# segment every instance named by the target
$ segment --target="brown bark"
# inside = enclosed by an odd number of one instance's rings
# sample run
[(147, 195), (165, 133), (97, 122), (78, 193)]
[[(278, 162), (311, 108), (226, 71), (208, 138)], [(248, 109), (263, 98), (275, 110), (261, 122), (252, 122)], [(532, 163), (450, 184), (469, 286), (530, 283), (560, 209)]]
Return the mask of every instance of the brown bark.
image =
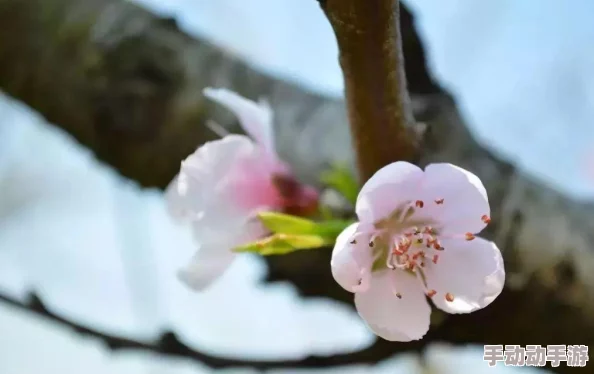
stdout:
[(345, 94), (358, 170), (363, 183), (382, 167), (392, 162), (402, 160), (417, 161), (419, 152), (417, 133), (413, 130), (414, 120), (407, 89), (401, 40), (399, 0), (377, 0), (369, 1), (347, 0), (327, 0), (321, 5), (333, 28), (340, 51), (339, 61), (343, 72), (345, 85)]
[[(267, 96), (276, 112), (277, 138), (283, 156), (292, 163), (304, 178), (312, 181), (330, 161), (343, 161), (354, 165), (343, 102), (305, 92), (296, 86), (269, 78), (201, 40), (182, 34), (171, 20), (159, 18), (129, 3), (117, 0), (0, 0), (0, 23), (4, 27), (0, 42), (0, 88), (31, 106), (93, 150), (98, 157), (145, 186), (164, 187), (177, 171), (180, 161), (200, 143), (213, 137), (203, 126), (206, 118), (228, 125), (232, 124), (231, 115), (204, 101), (200, 92), (204, 86), (226, 86), (252, 98)], [(439, 160), (455, 163), (475, 172), (487, 186), (492, 208), (492, 223), (485, 235), (497, 241), (504, 253), (508, 278), (506, 290), (490, 307), (470, 315), (446, 316), (437, 323), (424, 341), (408, 344), (397, 344), (379, 341), (372, 347), (359, 353), (328, 358), (310, 358), (292, 364), (307, 366), (344, 364), (354, 362), (375, 362), (398, 351), (416, 349), (433, 340), (503, 344), (592, 344), (594, 340), (594, 208), (591, 204), (570, 199), (521, 172), (486, 149), (471, 136), (450, 97), (432, 84), (422, 65), (422, 50), (407, 18), (403, 18), (402, 29), (409, 84), (417, 119), (428, 125), (421, 163)], [(352, 297), (334, 284), (329, 271), (329, 251), (308, 251), (269, 259), (272, 279), (288, 279), (297, 285), (304, 295), (325, 296), (352, 303)]]

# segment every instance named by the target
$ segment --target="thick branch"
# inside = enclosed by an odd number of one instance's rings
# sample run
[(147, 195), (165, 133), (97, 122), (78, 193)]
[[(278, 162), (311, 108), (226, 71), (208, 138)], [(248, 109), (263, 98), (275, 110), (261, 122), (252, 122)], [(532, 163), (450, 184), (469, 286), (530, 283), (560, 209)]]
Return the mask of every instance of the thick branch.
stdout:
[[(210, 118), (227, 125), (232, 124), (230, 114), (202, 100), (201, 89), (208, 85), (230, 87), (251, 98), (267, 96), (276, 112), (277, 138), (283, 156), (311, 181), (331, 161), (353, 162), (343, 103), (307, 93), (295, 86), (274, 80), (256, 72), (204, 42), (182, 34), (170, 20), (158, 18), (130, 3), (118, 0), (0, 0), (0, 23), (9, 37), (0, 38), (0, 87), (33, 107), (95, 151), (100, 158), (117, 168), (121, 173), (147, 186), (165, 186), (177, 171), (180, 160), (210, 136), (203, 128), (204, 119)], [(396, 344), (380, 341), (371, 348), (352, 356), (353, 360), (373, 362), (405, 349), (418, 348), (432, 340), (506, 344), (588, 344), (594, 341), (594, 257), (591, 245), (594, 241), (594, 206), (568, 198), (522, 174), (510, 164), (498, 159), (472, 138), (449, 95), (435, 89), (422, 69), (422, 73), (407, 76), (416, 108), (425, 108), (414, 115), (429, 126), (422, 158), (423, 163), (438, 160), (455, 163), (474, 171), (487, 185), (491, 203), (493, 221), (487, 233), (503, 249), (509, 283), (503, 294), (488, 308), (470, 315), (449, 316), (416, 345)], [(272, 279), (289, 279), (298, 286), (304, 295), (323, 295), (351, 303), (353, 298), (334, 283), (329, 270), (329, 251), (308, 251), (269, 259)], [(405, 53), (411, 63), (409, 73), (423, 64), (422, 59), (410, 60), (411, 56), (423, 56), (409, 23), (403, 31)], [(335, 362), (330, 359), (319, 364)]]
[(416, 161), (418, 154), (418, 141), (412, 128), (414, 121), (406, 84), (400, 27), (399, 0), (376, 0), (370, 1), (348, 0), (327, 0), (322, 3), (322, 7), (333, 28), (340, 50), (340, 62), (344, 76), (346, 101), (348, 110), (350, 127), (360, 176), (363, 182), (370, 178), (380, 168), (392, 162), (400, 160)]

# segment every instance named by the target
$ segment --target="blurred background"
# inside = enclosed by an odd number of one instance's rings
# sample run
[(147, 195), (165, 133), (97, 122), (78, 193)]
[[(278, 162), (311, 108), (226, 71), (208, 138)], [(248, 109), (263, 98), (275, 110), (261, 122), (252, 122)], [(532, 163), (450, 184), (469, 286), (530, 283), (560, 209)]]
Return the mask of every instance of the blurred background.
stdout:
[[(187, 228), (177, 226), (167, 217), (161, 190), (143, 187), (118, 173), (60, 127), (37, 112), (53, 113), (39, 98), (24, 100), (4, 92), (0, 97), (0, 374), (59, 373), (143, 374), (154, 373), (208, 373), (223, 366), (230, 373), (255, 372), (266, 364), (246, 368), (242, 361), (283, 363), (270, 372), (329, 373), (422, 373), (545, 372), (546, 369), (499, 367), (491, 369), (482, 361), (482, 345), (452, 345), (439, 341), (412, 352), (394, 354), (374, 365), (354, 362), (345, 366), (326, 368), (307, 357), (347, 356), (370, 347), (375, 341), (350, 305), (324, 297), (302, 297), (291, 282), (266, 283), (268, 264), (258, 257), (242, 256), (217, 284), (203, 293), (192, 293), (176, 280), (175, 271), (196, 249)], [(572, 198), (588, 201), (594, 199), (594, 48), (593, 1), (587, 0), (549, 1), (483, 0), (408, 0), (403, 3), (415, 18), (414, 26), (425, 52), (428, 71), (436, 83), (452, 94), (472, 133), (483, 146), (515, 164), (520, 170)], [(342, 97), (343, 83), (333, 34), (316, 0), (137, 0), (136, 5), (174, 21), (190, 37), (205, 40), (264, 74), (295, 85), (311, 93), (337, 99)], [(64, 19), (90, 9), (105, 7), (109, 17), (117, 18), (118, 0), (44, 0), (56, 6), (32, 6), (19, 22), (72, 8)], [(0, 43), (11, 47), (0, 47), (0, 72), (11, 57), (10, 50), (19, 51), (19, 35), (2, 32)], [(21, 4), (40, 5), (35, 0), (0, 0), (0, 25), (7, 21)], [(41, 86), (57, 78), (44, 73), (44, 54), (31, 81), (18, 83), (25, 87)], [(65, 55), (64, 72), (77, 69), (68, 63), (68, 50), (45, 48)], [(496, 344), (520, 344), (515, 342), (492, 342)], [(306, 362), (306, 368), (292, 368)]]

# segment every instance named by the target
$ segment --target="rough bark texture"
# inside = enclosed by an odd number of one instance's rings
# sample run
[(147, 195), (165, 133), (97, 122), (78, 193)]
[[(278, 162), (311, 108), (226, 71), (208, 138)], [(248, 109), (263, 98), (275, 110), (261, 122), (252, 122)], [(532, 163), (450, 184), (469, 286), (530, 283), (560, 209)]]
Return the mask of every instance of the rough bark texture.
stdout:
[[(283, 82), (276, 81), (255, 71), (207, 43), (182, 34), (171, 19), (162, 19), (122, 0), (0, 0), (0, 23), (4, 27), (0, 42), (0, 88), (31, 106), (93, 150), (98, 157), (145, 186), (165, 187), (177, 171), (180, 161), (200, 143), (213, 137), (203, 126), (206, 118), (235, 127), (230, 114), (206, 102), (200, 94), (204, 86), (227, 86), (251, 98), (267, 96), (276, 112), (277, 135), (282, 155), (295, 166), (302, 176), (311, 180), (331, 161), (353, 162), (344, 105), (341, 101), (324, 98)], [(455, 163), (475, 172), (487, 186), (492, 208), (492, 223), (486, 233), (503, 249), (508, 277), (507, 289), (489, 308), (469, 315), (444, 316), (423, 341), (409, 344), (397, 344), (380, 341), (370, 348), (355, 354), (324, 358), (314, 357), (290, 364), (294, 366), (322, 366), (361, 362), (375, 362), (398, 351), (416, 349), (433, 340), (503, 344), (593, 344), (594, 337), (594, 206), (568, 198), (520, 172), (512, 165), (496, 157), (471, 136), (450, 97), (433, 84), (424, 67), (423, 53), (407, 13), (403, 13), (401, 23), (409, 86), (418, 119), (428, 125), (421, 163), (440, 160)], [(329, 269), (329, 251), (308, 251), (270, 259), (271, 280), (288, 279), (297, 285), (304, 295), (323, 295), (352, 304), (352, 296), (341, 290), (332, 280)], [(161, 351), (190, 354), (169, 336), (167, 345), (154, 348)], [(258, 366), (284, 366), (288, 363), (259, 364)], [(117, 341), (113, 346), (130, 346)], [(562, 366), (554, 370), (569, 370)]]
[(360, 1), (356, 0), (328, 0), (323, 3), (322, 7), (334, 31), (340, 52), (339, 60), (343, 72), (345, 85), (345, 96), (349, 117), (349, 123), (355, 151), (357, 167), (362, 183), (384, 166), (395, 161), (404, 160), (413, 162), (418, 161), (419, 145), (417, 133), (413, 130), (414, 120), (406, 84), (400, 29), (399, 0)]

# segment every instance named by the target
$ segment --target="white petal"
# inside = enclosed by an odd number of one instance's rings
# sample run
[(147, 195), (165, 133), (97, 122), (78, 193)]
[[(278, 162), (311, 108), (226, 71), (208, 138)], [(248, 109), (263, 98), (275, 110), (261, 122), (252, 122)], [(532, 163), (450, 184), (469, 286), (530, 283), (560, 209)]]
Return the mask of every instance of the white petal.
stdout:
[(275, 154), (274, 147), (274, 138), (272, 125), (273, 113), (267, 102), (262, 100), (258, 103), (245, 98), (232, 91), (225, 89), (204, 88), (204, 95), (225, 106), (237, 116), (243, 129), (259, 144), (267, 151), (271, 152), (271, 154)]
[(231, 250), (237, 246), (256, 240), (263, 236), (266, 231), (260, 221), (249, 217), (234, 216), (229, 218), (226, 225), (213, 224), (209, 221), (193, 221), (195, 239), (200, 243), (200, 247), (187, 266), (178, 272), (179, 278), (194, 290), (202, 290), (210, 285), (213, 281), (224, 273), (237, 254)]
[[(421, 189), (417, 198), (425, 203), (423, 209), (418, 209), (415, 218), (420, 217), (430, 218), (437, 221), (436, 226), (441, 226), (443, 233), (453, 234), (478, 233), (486, 226), (482, 219), (482, 215), (490, 216), (490, 209), (486, 190), (479, 178), (470, 172), (454, 165), (446, 163), (439, 163), (426, 166), (423, 180), (421, 184)], [(435, 204), (437, 199), (444, 199), (442, 204)]]
[(348, 227), (338, 236), (332, 253), (331, 264), (331, 268), (332, 274), (337, 283), (346, 290), (350, 292), (354, 292), (368, 284), (372, 262), (372, 253), (365, 239), (358, 240), (356, 244), (351, 244), (352, 236), (356, 233), (359, 223), (353, 223)]
[[(501, 253), (495, 243), (477, 237), (470, 242), (463, 239), (439, 239), (445, 250), (440, 253), (437, 265), (429, 262), (426, 269), (427, 288), (436, 290), (437, 294), (431, 298), (438, 308), (450, 313), (468, 313), (486, 307), (501, 293), (505, 282), (505, 271)], [(448, 292), (452, 294), (455, 299), (451, 302), (446, 301), (445, 296)]]
[(223, 188), (230, 178), (241, 170), (238, 169), (246, 159), (254, 158), (257, 151), (253, 143), (249, 138), (239, 135), (231, 135), (222, 139), (206, 143), (198, 149), (183, 162), (180, 173), (172, 182), (166, 192), (166, 196), (170, 213), (177, 219), (189, 218), (209, 220), (211, 215), (228, 217), (233, 215), (238, 207), (229, 196), (233, 194), (232, 190)]
[(167, 204), (168, 212), (173, 219), (178, 222), (182, 222), (187, 219), (188, 219), (191, 213), (187, 208), (189, 204), (187, 200), (187, 194), (180, 194), (178, 189), (179, 181), (179, 175), (176, 175), (165, 190), (165, 197)]
[(418, 190), (418, 185), (423, 177), (422, 169), (408, 162), (398, 161), (384, 167), (377, 172), (365, 183), (360, 192), (356, 204), (356, 212), (361, 222), (374, 222), (388, 216), (397, 208), (407, 201), (413, 199)]
[[(429, 329), (431, 309), (426, 299), (419, 280), (414, 276), (404, 271), (398, 270), (385, 270), (372, 273), (370, 288), (365, 292), (359, 292), (355, 294), (355, 302), (358, 312), (372, 330), (379, 336), (387, 340), (404, 342), (421, 339)], [(400, 294), (401, 298), (396, 297), (396, 293)]]
[(178, 272), (178, 278), (193, 290), (200, 291), (211, 285), (211, 283), (225, 272), (237, 255), (225, 246), (219, 246), (215, 243), (210, 243), (211, 248), (202, 247), (192, 258), (189, 264)]

